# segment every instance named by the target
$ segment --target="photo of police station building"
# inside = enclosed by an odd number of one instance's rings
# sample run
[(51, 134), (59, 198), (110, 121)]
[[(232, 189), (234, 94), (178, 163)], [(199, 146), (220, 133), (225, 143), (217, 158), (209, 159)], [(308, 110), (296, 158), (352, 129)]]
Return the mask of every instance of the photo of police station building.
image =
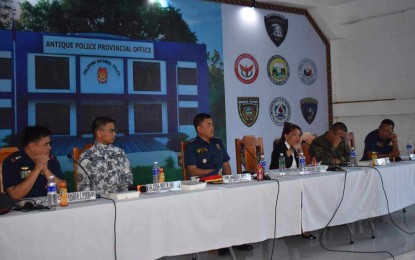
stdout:
[(162, 160), (169, 157), (177, 158), (176, 154), (168, 150), (166, 144), (171, 134), (184, 133), (191, 137), (195, 136), (192, 117), (200, 111), (209, 111), (208, 98), (208, 72), (205, 45), (167, 42), (129, 40), (123, 37), (98, 34), (62, 35), (4, 30), (0, 30), (0, 99), (0, 147), (7, 145), (5, 137), (21, 132), (28, 125), (40, 125), (48, 127), (53, 132), (53, 153), (59, 156), (66, 156), (74, 146), (80, 147), (93, 141), (91, 130), (91, 124), (94, 117), (103, 115), (113, 117), (116, 121), (118, 132), (115, 144), (135, 156), (129, 156), (132, 164), (148, 165), (153, 163), (153, 159)]

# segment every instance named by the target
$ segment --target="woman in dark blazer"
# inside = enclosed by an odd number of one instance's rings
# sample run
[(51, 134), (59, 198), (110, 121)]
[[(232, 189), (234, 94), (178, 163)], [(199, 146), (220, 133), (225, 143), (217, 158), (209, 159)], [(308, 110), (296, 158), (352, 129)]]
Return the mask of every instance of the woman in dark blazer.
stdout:
[(280, 139), (275, 140), (273, 144), (273, 149), (271, 157), (271, 163), (269, 169), (279, 169), (279, 157), (281, 153), (284, 155), (285, 159), (286, 168), (297, 168), (299, 163), (299, 155), (297, 150), (301, 150), (301, 140), (302, 132), (301, 128), (297, 125), (290, 123), (286, 122), (284, 125), (283, 131), (281, 135)]
[[(285, 158), (286, 168), (297, 168), (299, 161), (298, 154), (297, 150), (302, 150), (301, 144), (301, 140), (302, 132), (301, 128), (297, 125), (288, 122), (284, 124), (283, 131), (279, 140), (274, 141), (272, 154), (271, 159), (270, 169), (278, 169), (279, 165), (278, 163), (280, 154), (283, 153)], [(309, 232), (304, 232), (301, 234), (304, 239), (313, 240), (317, 238)]]

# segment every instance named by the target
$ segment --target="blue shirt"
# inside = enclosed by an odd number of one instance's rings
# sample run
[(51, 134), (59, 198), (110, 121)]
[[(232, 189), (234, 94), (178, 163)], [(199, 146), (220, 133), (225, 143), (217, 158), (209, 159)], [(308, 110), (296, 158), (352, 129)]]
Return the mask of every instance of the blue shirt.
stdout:
[[(21, 150), (14, 153), (9, 156), (4, 160), (2, 168), (4, 189), (6, 190), (10, 187), (15, 186), (24, 181), (35, 167), (35, 162), (23, 151), (25, 150)], [(30, 191), (25, 197), (32, 197), (47, 196), (47, 183), (48, 181), (45, 175), (39, 174), (39, 175)], [(48, 167), (51, 172), (58, 178), (63, 179), (63, 174), (59, 163), (56, 157), (50, 154), (50, 159), (48, 162)]]
[(185, 166), (194, 165), (198, 168), (203, 169), (216, 169), (210, 173), (205, 176), (217, 174), (220, 169), (222, 169), (224, 162), (229, 162), (230, 158), (222, 142), (219, 138), (212, 138), (209, 143), (205, 141), (198, 136), (197, 137), (189, 141), (186, 147), (185, 154)]
[(363, 156), (361, 160), (367, 160), (371, 159), (367, 156), (367, 152), (371, 152), (375, 151), (379, 154), (388, 154), (392, 151), (393, 145), (393, 143), (391, 139), (382, 140), (379, 136), (378, 129), (376, 129), (368, 134), (365, 139), (365, 145), (364, 152)]

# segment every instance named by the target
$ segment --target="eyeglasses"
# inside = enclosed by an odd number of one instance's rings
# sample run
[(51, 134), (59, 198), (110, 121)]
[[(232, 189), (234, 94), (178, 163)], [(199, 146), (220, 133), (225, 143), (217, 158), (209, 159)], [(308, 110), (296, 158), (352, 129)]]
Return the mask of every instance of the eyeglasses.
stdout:
[(116, 134), (117, 133), (117, 129), (115, 128), (111, 129), (98, 129), (102, 131), (107, 131), (111, 133), (115, 133)]

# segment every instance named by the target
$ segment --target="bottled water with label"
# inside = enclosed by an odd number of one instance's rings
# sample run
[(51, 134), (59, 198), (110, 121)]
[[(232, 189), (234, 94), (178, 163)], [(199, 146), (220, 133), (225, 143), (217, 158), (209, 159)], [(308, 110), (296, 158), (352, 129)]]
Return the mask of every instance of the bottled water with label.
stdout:
[(304, 172), (304, 169), (306, 165), (306, 160), (303, 152), (301, 152), (299, 156), (299, 166), (300, 172)]
[(266, 168), (266, 162), (263, 154), (262, 156), (261, 154), (260, 159), (260, 163), (262, 166), (264, 171)]
[(153, 178), (153, 183), (159, 183), (159, 175), (160, 169), (158, 165), (158, 162), (154, 162), (152, 170)]
[(57, 207), (58, 202), (57, 185), (54, 179), (54, 176), (49, 176), (49, 180), (47, 186), (47, 198), (49, 206), (53, 209)]
[(351, 147), (350, 156), (350, 160), (349, 165), (352, 166), (357, 166), (356, 154), (354, 148), (355, 147)]
[(409, 140), (406, 146), (407, 154), (410, 160), (410, 156), (413, 152), (413, 147), (410, 140)]
[(280, 173), (285, 173), (285, 158), (283, 154), (284, 153), (280, 153), (279, 160), (279, 169)]

